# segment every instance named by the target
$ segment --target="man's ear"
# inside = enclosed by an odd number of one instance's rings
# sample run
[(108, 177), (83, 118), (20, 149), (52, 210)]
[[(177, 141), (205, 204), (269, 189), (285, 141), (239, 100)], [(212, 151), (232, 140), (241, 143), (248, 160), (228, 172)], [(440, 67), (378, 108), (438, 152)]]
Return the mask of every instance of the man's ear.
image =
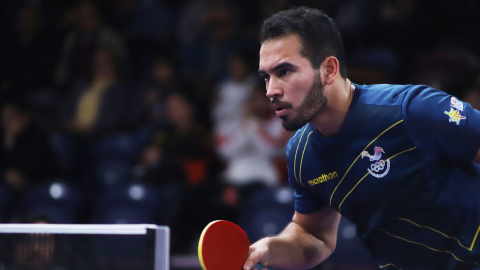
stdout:
[(339, 75), (340, 76), (339, 70), (340, 66), (339, 62), (337, 58), (333, 56), (328, 56), (323, 62), (320, 68), (321, 73), (325, 83), (327, 85), (333, 84), (333, 83)]

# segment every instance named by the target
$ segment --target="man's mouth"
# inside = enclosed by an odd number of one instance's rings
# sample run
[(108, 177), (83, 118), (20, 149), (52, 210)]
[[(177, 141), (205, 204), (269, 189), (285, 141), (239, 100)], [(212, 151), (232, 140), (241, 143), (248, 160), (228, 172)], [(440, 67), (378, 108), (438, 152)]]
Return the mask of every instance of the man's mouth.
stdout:
[(292, 108), (292, 106), (291, 104), (287, 102), (283, 102), (278, 100), (272, 100), (271, 102), (271, 106), (272, 110), (276, 112), (277, 116), (278, 115), (288, 109)]

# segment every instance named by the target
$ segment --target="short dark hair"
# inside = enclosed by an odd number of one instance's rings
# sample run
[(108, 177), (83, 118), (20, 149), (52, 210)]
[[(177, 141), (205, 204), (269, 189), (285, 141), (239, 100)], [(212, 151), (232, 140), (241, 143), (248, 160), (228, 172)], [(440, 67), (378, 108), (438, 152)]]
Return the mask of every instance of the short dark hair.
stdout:
[(292, 34), (296, 34), (300, 37), (302, 44), (302, 50), (299, 52), (310, 61), (313, 68), (318, 69), (325, 59), (329, 56), (335, 56), (338, 60), (340, 64), (340, 73), (343, 78), (347, 77), (344, 55), (344, 48), (341, 36), (333, 20), (323, 11), (306, 7), (299, 7), (279, 12), (266, 19), (262, 25), (260, 35), (260, 42), (262, 45), (265, 41), (286, 36)]

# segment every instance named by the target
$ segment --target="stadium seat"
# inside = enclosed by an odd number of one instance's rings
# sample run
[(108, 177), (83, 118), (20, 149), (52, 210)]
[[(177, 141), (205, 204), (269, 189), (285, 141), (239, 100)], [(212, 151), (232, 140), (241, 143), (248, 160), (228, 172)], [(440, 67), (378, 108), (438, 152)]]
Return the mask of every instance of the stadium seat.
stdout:
[(122, 159), (109, 158), (111, 159), (103, 159), (98, 161), (95, 165), (95, 174), (96, 182), (97, 186), (101, 189), (109, 188), (116, 185), (126, 184), (130, 178), (132, 168), (129, 162)]
[(93, 223), (102, 224), (133, 224), (146, 223), (155, 224), (157, 220), (158, 211), (161, 204), (161, 199), (160, 192), (153, 186), (145, 184), (133, 184), (129, 185), (122, 185), (114, 186), (104, 191), (95, 206), (92, 221)]
[(263, 188), (253, 192), (243, 205), (240, 214), (239, 225), (243, 228), (249, 237), (250, 241), (253, 242), (265, 236), (279, 233), (292, 219), (294, 212), (294, 206), (293, 191), (288, 187), (282, 187), (280, 188)]
[(96, 159), (111, 159), (109, 158), (122, 159), (131, 162), (137, 155), (139, 150), (135, 141), (133, 137), (127, 134), (121, 134), (102, 139), (96, 143), (93, 147), (92, 152)]
[(39, 215), (47, 217), (52, 223), (74, 223), (77, 221), (77, 217), (80, 207), (82, 198), (81, 193), (76, 187), (68, 183), (60, 181), (56, 181), (47, 184), (43, 184), (33, 187), (25, 193), (21, 200), (19, 211), (21, 215)]
[[(157, 218), (160, 213), (161, 199), (161, 193), (154, 187), (147, 184), (125, 184), (113, 186), (105, 190), (98, 200), (93, 211), (92, 223), (97, 224), (157, 224)], [(129, 263), (133, 262), (142, 265), (143, 261), (136, 261), (138, 256), (147, 252), (144, 239), (135, 235), (126, 235), (121, 238), (109, 236), (99, 236), (92, 240), (92, 251), (105, 256), (103, 260), (105, 264), (112, 267), (104, 267), (110, 269), (121, 269)]]

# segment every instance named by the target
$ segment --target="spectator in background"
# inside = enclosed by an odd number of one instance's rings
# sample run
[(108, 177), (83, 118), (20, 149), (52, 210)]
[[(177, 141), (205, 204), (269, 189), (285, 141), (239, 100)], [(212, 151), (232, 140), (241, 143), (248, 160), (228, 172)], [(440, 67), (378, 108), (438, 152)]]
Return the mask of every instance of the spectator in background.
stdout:
[(119, 63), (119, 59), (114, 50), (108, 47), (102, 47), (95, 52), (92, 76), (92, 80), (77, 82), (71, 92), (64, 101), (60, 112), (61, 122), (61, 126), (71, 134), (77, 136), (85, 137), (94, 136), (103, 136), (113, 134), (119, 131), (124, 123), (124, 109), (127, 103), (127, 89), (122, 79), (121, 66)]
[(23, 96), (40, 88), (48, 86), (51, 84), (54, 65), (54, 60), (56, 56), (55, 48), (53, 40), (47, 35), (42, 26), (37, 9), (29, 6), (25, 6), (18, 11), (17, 20), (17, 26), (14, 32), (1, 37), (2, 41), (0, 47), (0, 77), (2, 92), (19, 96)]
[(176, 76), (176, 69), (172, 61), (166, 57), (160, 57), (155, 60), (151, 72), (151, 76), (148, 77), (146, 81), (141, 84), (134, 95), (131, 112), (129, 119), (131, 126), (137, 127), (146, 125), (161, 124), (166, 121), (165, 102), (165, 98), (170, 94), (179, 90), (181, 86)]
[(31, 121), (31, 116), (22, 103), (17, 101), (8, 101), (2, 105), (2, 121), (0, 153), (0, 167), (1, 175), (5, 184), (15, 191), (20, 192), (31, 186), (50, 179), (57, 176), (57, 170), (55, 158), (47, 135)]
[(186, 177), (183, 169), (180, 164), (171, 159), (164, 152), (161, 147), (160, 147), (154, 143), (152, 143), (143, 150), (138, 163), (134, 168), (134, 176), (136, 181), (145, 182), (160, 187), (171, 184), (186, 186)]
[[(185, 252), (194, 241), (196, 236), (209, 221), (219, 218), (217, 200), (219, 192), (219, 187), (213, 179), (215, 172), (213, 166), (215, 158), (210, 137), (205, 128), (197, 123), (194, 113), (194, 108), (190, 100), (184, 95), (180, 93), (172, 93), (166, 99), (166, 116), (170, 125), (156, 134), (153, 142), (158, 148), (146, 148), (150, 155), (160, 155), (166, 159), (166, 164), (173, 164), (181, 168), (185, 176), (186, 181), (182, 191), (183, 195), (178, 218), (173, 233), (178, 239), (172, 248), (176, 252)], [(173, 166), (170, 170), (175, 170)]]
[(123, 129), (125, 122), (125, 110), (128, 100), (127, 89), (124, 83), (121, 79), (120, 66), (115, 51), (108, 48), (101, 48), (96, 51), (94, 59), (92, 79), (89, 81), (77, 82), (69, 95), (65, 98), (59, 111), (60, 129), (62, 131), (56, 140), (61, 142), (58, 152), (61, 153), (62, 166), (67, 176), (82, 181), (77, 177), (88, 177), (88, 170), (86, 170), (91, 162), (91, 156), (90, 149), (96, 141), (109, 135), (115, 134)]
[(188, 185), (193, 187), (203, 183), (208, 180), (210, 166), (213, 159), (213, 150), (209, 135), (204, 127), (199, 125), (195, 120), (193, 104), (189, 101), (185, 95), (178, 93), (172, 93), (166, 99), (166, 111), (167, 119), (169, 124), (167, 128), (163, 129), (156, 134), (154, 140), (156, 144), (160, 146), (169, 158), (181, 165), (186, 174)]
[(235, 53), (230, 56), (229, 63), (229, 78), (224, 82), (220, 83), (215, 94), (214, 102), (212, 112), (212, 117), (214, 122), (215, 136), (220, 139), (225, 136), (226, 136), (236, 129), (240, 122), (243, 121), (243, 114), (241, 112), (245, 103), (251, 94), (253, 89), (258, 82), (258, 74), (254, 74), (252, 73), (248, 63), (247, 57), (239, 53)]
[(225, 182), (233, 188), (240, 191), (238, 195), (230, 189), (224, 190), (224, 200), (234, 206), (241, 202), (243, 198), (247, 197), (253, 189), (262, 186), (272, 187), (277, 185), (281, 182), (282, 168), (276, 165), (283, 163), (279, 160), (284, 160), (284, 148), (289, 139), (291, 134), (283, 129), (281, 120), (276, 117), (270, 107), (269, 100), (265, 98), (265, 90), (263, 85), (257, 85), (253, 90), (248, 100), (244, 103), (244, 117), (236, 128), (228, 134), (224, 134), (217, 142), (216, 147), (218, 152), (227, 164), (224, 173)]
[(126, 49), (122, 39), (103, 24), (100, 15), (92, 1), (81, 1), (78, 6), (75, 12), (76, 22), (77, 26), (67, 34), (60, 55), (55, 74), (55, 81), (58, 86), (67, 87), (80, 81), (90, 80), (92, 72), (92, 64), (95, 58), (95, 53), (99, 47), (110, 47), (118, 57), (118, 61), (122, 68), (126, 68), (127, 60)]
[(205, 102), (205, 100), (211, 100), (211, 89), (215, 82), (225, 78), (228, 65), (228, 61), (231, 54), (235, 49), (242, 45), (245, 40), (242, 40), (233, 12), (227, 7), (219, 4), (210, 6), (205, 18), (206, 28), (206, 32), (198, 37), (199, 38), (184, 44), (181, 54), (182, 68), (185, 76), (195, 87), (196, 97)]

